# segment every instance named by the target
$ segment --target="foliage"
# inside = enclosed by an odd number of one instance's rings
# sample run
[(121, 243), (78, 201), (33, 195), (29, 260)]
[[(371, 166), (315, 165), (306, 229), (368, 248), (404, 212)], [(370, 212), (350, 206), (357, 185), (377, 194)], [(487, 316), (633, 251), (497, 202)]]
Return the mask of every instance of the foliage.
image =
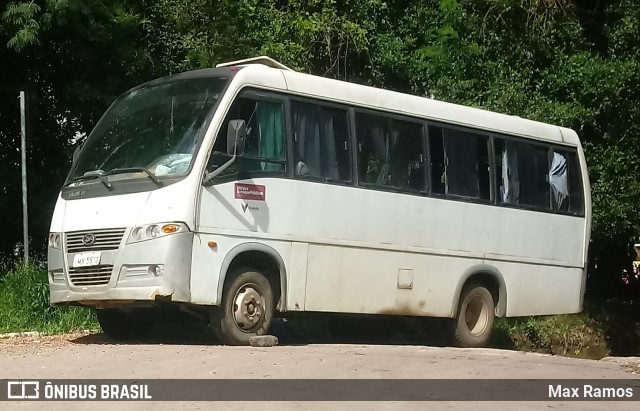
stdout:
[(515, 349), (526, 351), (533, 351), (566, 356), (599, 359), (610, 354), (609, 346), (604, 333), (600, 326), (594, 319), (583, 315), (562, 315), (560, 316), (538, 317), (529, 317), (525, 319), (499, 319), (496, 323), (496, 334), (504, 333)]
[(628, 301), (619, 299), (603, 300), (595, 299), (588, 302), (583, 313), (579, 314), (537, 317), (512, 318), (508, 319), (502, 318), (496, 319), (493, 337), (494, 346), (575, 357), (598, 359), (608, 355), (625, 356), (632, 356), (640, 354), (640, 334), (639, 307)]
[(37, 331), (51, 333), (56, 333), (98, 328), (97, 321), (93, 313), (88, 308), (66, 307), (54, 307), (49, 304), (49, 293), (46, 270), (33, 265), (17, 264), (7, 272), (0, 273), (0, 329), (0, 333), (28, 331)]

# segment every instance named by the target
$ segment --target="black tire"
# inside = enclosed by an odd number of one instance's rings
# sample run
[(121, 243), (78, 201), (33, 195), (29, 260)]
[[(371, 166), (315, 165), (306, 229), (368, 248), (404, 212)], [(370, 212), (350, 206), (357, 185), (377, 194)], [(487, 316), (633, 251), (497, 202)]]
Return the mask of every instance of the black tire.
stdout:
[(221, 304), (211, 310), (211, 326), (219, 341), (228, 345), (248, 345), (250, 337), (267, 334), (273, 318), (274, 308), (274, 296), (271, 283), (264, 275), (249, 268), (243, 268), (235, 271), (225, 284)]
[(155, 316), (146, 309), (121, 310), (121, 309), (112, 308), (110, 309), (100, 309), (96, 310), (98, 321), (104, 333), (111, 338), (117, 340), (137, 340), (146, 337), (149, 333), (155, 322)]
[(483, 347), (487, 345), (491, 334), (495, 316), (495, 304), (494, 299), (491, 293), (484, 285), (476, 283), (472, 283), (465, 286), (461, 293), (458, 308), (458, 316), (452, 321), (453, 329), (453, 343), (460, 347), (470, 348)]

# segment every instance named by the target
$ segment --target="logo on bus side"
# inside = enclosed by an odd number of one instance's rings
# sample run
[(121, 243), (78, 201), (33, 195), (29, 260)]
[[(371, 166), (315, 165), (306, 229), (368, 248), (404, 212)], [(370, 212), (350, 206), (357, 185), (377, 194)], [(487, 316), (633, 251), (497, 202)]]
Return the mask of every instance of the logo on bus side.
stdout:
[(260, 211), (260, 209), (259, 207), (254, 205), (250, 205), (245, 203), (246, 204), (242, 204), (241, 207), (243, 211), (243, 213), (246, 213), (247, 210), (256, 211)]
[(240, 183), (235, 183), (234, 191), (235, 191), (234, 197), (237, 199), (251, 200), (264, 201), (266, 200), (266, 187), (263, 185), (259, 185)]

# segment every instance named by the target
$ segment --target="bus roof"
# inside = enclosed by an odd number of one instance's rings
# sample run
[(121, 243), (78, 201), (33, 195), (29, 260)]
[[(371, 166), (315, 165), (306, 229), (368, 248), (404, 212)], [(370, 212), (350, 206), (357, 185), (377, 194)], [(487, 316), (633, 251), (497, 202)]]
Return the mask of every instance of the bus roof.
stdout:
[(412, 116), (485, 130), (491, 132), (527, 137), (539, 140), (570, 144), (576, 146), (580, 145), (577, 134), (570, 129), (518, 117), (417, 96), (313, 75), (294, 71), (264, 56), (256, 58), (236, 61), (219, 65), (218, 67), (227, 67), (231, 65), (243, 66), (237, 75), (239, 81), (249, 83), (259, 84), (262, 82), (253, 80), (277, 70), (281, 73), (286, 83), (286, 89), (295, 94)]

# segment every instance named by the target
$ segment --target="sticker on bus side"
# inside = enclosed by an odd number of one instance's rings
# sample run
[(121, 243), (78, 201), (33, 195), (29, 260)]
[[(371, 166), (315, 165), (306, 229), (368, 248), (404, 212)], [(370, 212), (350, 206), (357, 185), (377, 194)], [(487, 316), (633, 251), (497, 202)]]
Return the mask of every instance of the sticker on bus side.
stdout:
[(253, 200), (262, 201), (266, 201), (266, 187), (262, 185), (247, 184), (241, 183), (235, 183), (235, 199)]

